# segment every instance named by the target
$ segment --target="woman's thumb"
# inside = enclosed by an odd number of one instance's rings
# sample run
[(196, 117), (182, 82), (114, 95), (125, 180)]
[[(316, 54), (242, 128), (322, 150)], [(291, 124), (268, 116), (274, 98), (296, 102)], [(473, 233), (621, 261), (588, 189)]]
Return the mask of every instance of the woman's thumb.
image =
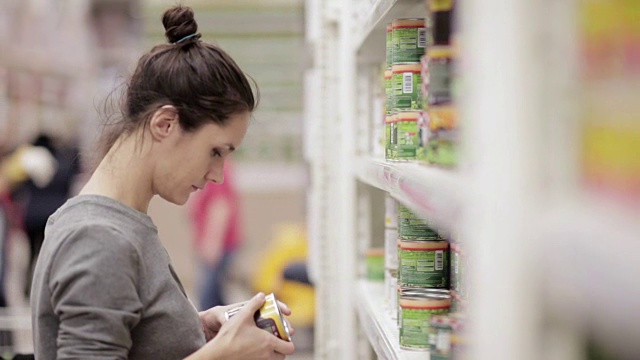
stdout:
[(235, 316), (241, 317), (241, 319), (251, 318), (254, 322), (254, 316), (255, 312), (261, 308), (265, 301), (265, 293), (260, 292), (246, 303), (245, 304), (240, 312)]

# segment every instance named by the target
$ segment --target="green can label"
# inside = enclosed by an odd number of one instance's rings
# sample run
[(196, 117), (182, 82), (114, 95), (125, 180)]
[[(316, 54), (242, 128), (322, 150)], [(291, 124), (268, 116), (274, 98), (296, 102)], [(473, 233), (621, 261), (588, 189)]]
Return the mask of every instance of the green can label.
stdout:
[(409, 240), (441, 240), (443, 239), (435, 230), (431, 228), (426, 220), (422, 219), (417, 216), (405, 206), (399, 204), (398, 209), (398, 220), (399, 238)]
[(411, 160), (416, 159), (416, 152), (419, 145), (418, 130), (417, 121), (397, 121), (392, 124), (394, 128), (391, 147), (392, 147), (393, 158), (397, 160)]
[(404, 348), (415, 349), (421, 349), (428, 350), (430, 347), (429, 343), (430, 323), (431, 315), (447, 314), (449, 309), (431, 309), (409, 308), (403, 307), (400, 312), (400, 346)]
[(422, 78), (420, 72), (414, 72), (409, 71), (405, 72), (394, 72), (392, 79), (392, 93), (393, 97), (392, 102), (392, 108), (399, 111), (406, 110), (420, 110), (422, 105), (422, 94), (421, 96)]
[(392, 28), (390, 23), (387, 27), (386, 44), (386, 61), (387, 67), (391, 66), (393, 62), (393, 33)]
[(391, 115), (392, 113), (394, 104), (393, 99), (393, 95), (392, 76), (385, 76), (385, 107), (386, 115)]
[(426, 31), (425, 27), (418, 27), (412, 26), (404, 27), (401, 26), (393, 28), (392, 40), (393, 48), (392, 53), (393, 63), (414, 62), (419, 62), (421, 57), (425, 52), (425, 47), (427, 42)]
[(448, 288), (448, 275), (449, 271), (448, 258), (448, 251), (445, 246), (443, 249), (433, 250), (401, 247), (399, 250), (399, 282), (400, 286), (439, 288)]

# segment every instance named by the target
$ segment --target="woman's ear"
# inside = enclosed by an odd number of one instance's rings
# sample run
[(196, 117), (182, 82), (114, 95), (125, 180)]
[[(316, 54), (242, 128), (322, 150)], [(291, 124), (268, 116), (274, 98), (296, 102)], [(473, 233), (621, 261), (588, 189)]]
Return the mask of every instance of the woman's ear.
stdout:
[(179, 117), (177, 109), (171, 105), (165, 105), (154, 112), (149, 124), (149, 129), (153, 139), (160, 141), (168, 137), (173, 132), (177, 131), (179, 126)]

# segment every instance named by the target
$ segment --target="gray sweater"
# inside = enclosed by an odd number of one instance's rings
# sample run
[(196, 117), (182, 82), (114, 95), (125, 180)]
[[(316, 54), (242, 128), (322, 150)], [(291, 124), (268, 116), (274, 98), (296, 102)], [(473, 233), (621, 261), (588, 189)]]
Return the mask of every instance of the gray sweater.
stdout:
[(170, 263), (170, 258), (158, 238), (157, 230), (150, 217), (110, 198), (91, 195), (82, 195), (71, 199), (49, 218), (45, 234), (45, 240), (35, 269), (31, 298), (35, 351), (37, 360), (65, 359), (182, 359), (204, 345), (205, 339), (197, 311), (187, 297)]

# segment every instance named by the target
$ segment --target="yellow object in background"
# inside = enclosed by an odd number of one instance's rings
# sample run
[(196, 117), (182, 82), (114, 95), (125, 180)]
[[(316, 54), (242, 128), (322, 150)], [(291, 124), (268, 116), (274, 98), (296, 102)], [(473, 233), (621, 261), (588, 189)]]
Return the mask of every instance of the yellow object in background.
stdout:
[(255, 273), (253, 283), (254, 290), (266, 293), (275, 293), (278, 299), (287, 304), (293, 313), (288, 319), (294, 327), (309, 327), (313, 325), (315, 314), (315, 292), (311, 285), (284, 279), (283, 274), (285, 269), (289, 264), (297, 262), (306, 262), (308, 251), (305, 228), (299, 224), (282, 224), (277, 227), (274, 237), (269, 246), (265, 251)]
[(623, 203), (636, 205), (640, 204), (640, 5), (637, 0), (581, 0), (579, 17), (582, 103), (581, 160), (583, 180), (590, 192)]
[(57, 169), (57, 161), (45, 147), (25, 145), (18, 148), (4, 160), (0, 168), (0, 173), (12, 186), (31, 179), (35, 185), (41, 188), (47, 186), (54, 176)]

